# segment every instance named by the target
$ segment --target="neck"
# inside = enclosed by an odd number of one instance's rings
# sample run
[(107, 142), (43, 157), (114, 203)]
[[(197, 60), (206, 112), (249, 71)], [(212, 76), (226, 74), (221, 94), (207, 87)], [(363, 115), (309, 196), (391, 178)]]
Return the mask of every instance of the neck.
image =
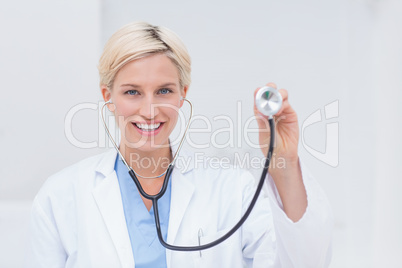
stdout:
[(132, 148), (122, 143), (120, 146), (120, 151), (128, 163), (133, 169), (139, 178), (142, 176), (147, 177), (154, 177), (159, 175), (165, 172), (173, 158), (170, 147), (167, 143), (163, 148), (156, 149), (151, 151), (142, 151), (136, 148)]

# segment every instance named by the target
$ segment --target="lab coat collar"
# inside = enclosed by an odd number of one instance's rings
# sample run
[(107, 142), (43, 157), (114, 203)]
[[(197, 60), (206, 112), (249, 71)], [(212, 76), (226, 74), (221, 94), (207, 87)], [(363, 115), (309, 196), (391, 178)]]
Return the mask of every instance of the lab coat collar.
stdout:
[(109, 150), (104, 153), (103, 154), (95, 169), (95, 171), (100, 173), (104, 176), (106, 177), (107, 176), (114, 172), (114, 168), (117, 155), (117, 153), (115, 149), (114, 148)]
[[(120, 190), (116, 174), (114, 171), (114, 167), (117, 155), (116, 149), (112, 149), (104, 153), (104, 154), (96, 167), (96, 171), (103, 175), (104, 179), (99, 182), (93, 191), (93, 195), (107, 227), (109, 233), (116, 248), (123, 267), (129, 267), (131, 263), (134, 264), (131, 246), (123, 209)], [(182, 162), (177, 161), (172, 173), (171, 200), (168, 232), (167, 241), (170, 244), (174, 244), (178, 232), (183, 218), (194, 193), (195, 187), (193, 181), (185, 173), (189, 172), (194, 169), (195, 163), (194, 153), (183, 148), (179, 153)], [(170, 267), (171, 257), (171, 251), (167, 249), (167, 261), (168, 267)], [(178, 145), (171, 145), (173, 156), (177, 149)]]
[(114, 171), (114, 166), (117, 153), (114, 151), (107, 151), (97, 166), (96, 170), (104, 175), (105, 177), (99, 181), (92, 192), (92, 194), (112, 240), (119, 258), (123, 267), (133, 267), (134, 263), (129, 235), (125, 219), (120, 189), (116, 173)]

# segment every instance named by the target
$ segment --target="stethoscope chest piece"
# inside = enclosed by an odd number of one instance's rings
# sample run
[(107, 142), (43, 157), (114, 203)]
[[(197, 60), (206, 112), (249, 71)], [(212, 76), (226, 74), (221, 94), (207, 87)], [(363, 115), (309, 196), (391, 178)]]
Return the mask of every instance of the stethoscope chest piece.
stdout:
[(274, 88), (266, 86), (265, 86), (261, 88), (260, 88), (257, 93), (255, 97), (256, 105), (257, 109), (263, 114), (270, 117), (276, 114), (280, 109), (282, 105), (282, 97), (278, 90)]

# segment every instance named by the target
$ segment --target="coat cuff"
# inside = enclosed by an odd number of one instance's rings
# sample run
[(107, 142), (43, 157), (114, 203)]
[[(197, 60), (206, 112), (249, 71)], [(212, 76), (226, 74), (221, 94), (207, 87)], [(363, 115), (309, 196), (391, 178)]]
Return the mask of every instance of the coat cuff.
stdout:
[(264, 186), (265, 194), (267, 194), (270, 200), (274, 224), (278, 247), (278, 258), (282, 267), (328, 267), (331, 257), (331, 244), (333, 228), (333, 215), (327, 198), (323, 191), (302, 161), (299, 159), (302, 175), (303, 182), (306, 190), (308, 204), (306, 210), (301, 219), (294, 223), (284, 212), (281, 199), (274, 182), (273, 178), (269, 175)]
[(306, 191), (307, 199), (307, 206), (306, 210), (300, 220), (293, 222), (285, 213), (283, 208), (283, 204), (278, 191), (275, 185), (275, 183), (271, 175), (268, 174), (266, 182), (264, 186), (264, 190), (270, 199), (274, 217), (277, 220), (286, 223), (300, 224), (311, 219), (316, 222), (317, 218), (324, 219), (332, 218), (332, 212), (327, 198), (321, 187), (319, 185), (303, 162), (299, 159), (299, 164), (300, 164), (303, 182)]

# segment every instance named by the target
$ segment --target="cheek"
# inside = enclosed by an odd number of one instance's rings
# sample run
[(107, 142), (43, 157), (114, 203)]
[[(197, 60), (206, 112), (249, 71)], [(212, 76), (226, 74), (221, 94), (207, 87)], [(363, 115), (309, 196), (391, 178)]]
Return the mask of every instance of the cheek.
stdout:
[[(170, 124), (172, 125), (172, 129), (178, 120), (180, 111), (179, 107), (176, 108), (163, 108), (161, 111), (165, 116), (169, 118)], [(175, 105), (174, 107), (176, 107)]]
[(181, 112), (180, 107), (180, 100), (177, 96), (173, 97), (175, 98), (165, 99), (161, 103), (157, 105), (159, 113), (168, 118), (172, 122), (176, 122), (179, 117)]
[(127, 127), (127, 124), (131, 124), (130, 121), (136, 120), (135, 116), (136, 112), (136, 106), (131, 104), (131, 105), (127, 102), (123, 100), (116, 100), (115, 103), (115, 113), (114, 111), (115, 120), (121, 131)]
[(133, 105), (133, 104), (123, 100), (119, 100), (115, 101), (115, 115), (118, 116), (124, 117), (125, 120), (128, 117), (133, 115), (136, 111), (136, 105)]

